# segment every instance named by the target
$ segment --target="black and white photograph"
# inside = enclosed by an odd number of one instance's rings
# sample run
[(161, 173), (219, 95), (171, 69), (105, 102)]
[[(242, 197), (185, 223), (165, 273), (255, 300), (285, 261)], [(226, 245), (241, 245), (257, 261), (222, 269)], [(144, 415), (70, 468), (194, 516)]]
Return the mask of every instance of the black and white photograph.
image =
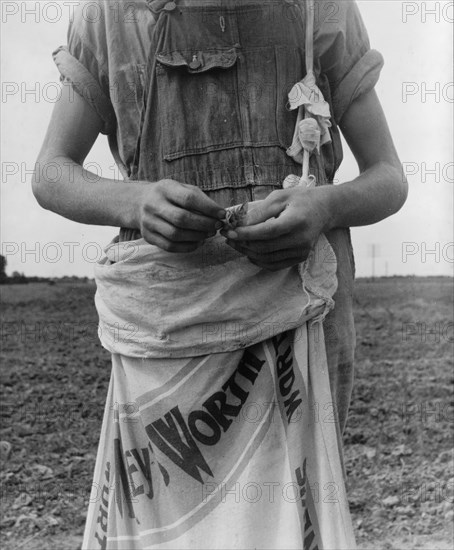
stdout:
[(0, 545), (5, 550), (445, 550), (454, 548), (454, 276), (453, 0), (2, 0), (0, 31), (1, 67), (1, 192)]

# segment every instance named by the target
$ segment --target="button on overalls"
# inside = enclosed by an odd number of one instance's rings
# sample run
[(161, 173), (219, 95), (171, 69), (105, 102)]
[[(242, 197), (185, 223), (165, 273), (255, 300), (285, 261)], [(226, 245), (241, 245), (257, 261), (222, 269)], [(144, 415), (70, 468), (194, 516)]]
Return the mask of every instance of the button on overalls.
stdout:
[[(285, 177), (291, 174), (301, 174), (301, 166), (285, 153), (292, 141), (297, 112), (287, 110), (287, 95), (292, 86), (305, 76), (305, 3), (291, 0), (177, 0), (168, 2), (161, 0), (147, 0), (156, 21), (152, 33), (140, 134), (131, 179), (153, 182), (166, 178), (197, 186), (223, 207), (264, 198), (273, 190), (281, 188)], [(337, 305), (325, 320), (325, 336), (332, 391), (340, 435), (344, 427), (351, 394), (355, 337), (352, 312), (353, 258), (348, 229), (337, 229), (326, 234), (337, 257), (339, 286), (334, 298)], [(335, 141), (322, 147), (322, 154), (311, 156), (311, 170), (320, 186), (332, 180), (340, 162), (341, 154)], [(324, 74), (318, 71), (317, 83), (326, 100), (330, 101), (329, 84)], [(129, 240), (141, 236), (135, 231), (121, 229), (120, 240)], [(332, 135), (339, 134), (333, 120)]]

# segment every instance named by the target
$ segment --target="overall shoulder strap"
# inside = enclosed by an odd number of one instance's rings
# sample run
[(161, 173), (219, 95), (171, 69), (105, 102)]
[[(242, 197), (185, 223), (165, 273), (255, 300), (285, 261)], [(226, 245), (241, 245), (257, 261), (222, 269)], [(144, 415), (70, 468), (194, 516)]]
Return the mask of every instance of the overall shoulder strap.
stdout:
[(313, 56), (314, 46), (313, 42), (314, 24), (314, 0), (305, 0), (305, 8), (306, 16), (305, 25), (306, 29), (305, 38), (305, 58), (307, 75), (313, 74)]

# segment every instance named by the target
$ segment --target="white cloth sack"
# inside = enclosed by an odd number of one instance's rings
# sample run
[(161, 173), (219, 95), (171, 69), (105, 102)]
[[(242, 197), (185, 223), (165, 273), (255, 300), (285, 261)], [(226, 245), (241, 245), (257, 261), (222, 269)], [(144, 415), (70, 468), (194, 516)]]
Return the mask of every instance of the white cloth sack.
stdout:
[(244, 350), (183, 359), (143, 359), (114, 355), (112, 376), (105, 413), (83, 545), (83, 549), (129, 550), (151, 548), (171, 549), (354, 549), (355, 545), (339, 456), (321, 323), (309, 323)]
[(307, 320), (319, 315), (324, 316), (333, 305), (331, 298), (337, 288), (335, 256), (326, 238), (322, 235), (305, 264), (303, 282), (297, 266), (276, 272), (261, 269), (227, 245), (224, 238), (218, 235), (206, 241), (197, 251), (190, 253), (169, 253), (141, 239), (128, 242), (113, 242), (105, 249), (106, 257), (95, 265), (95, 275), (97, 286), (95, 301), (99, 316), (99, 335), (103, 346), (111, 352), (136, 357), (189, 357), (211, 353), (236, 350), (264, 340), (274, 335), (300, 326)]
[(194, 254), (168, 254), (142, 240), (129, 243), (112, 243), (96, 269), (98, 310), (102, 343), (113, 353), (113, 365), (83, 545), (83, 549), (206, 548), (258, 548), (351, 549), (355, 547), (346, 497), (330, 391), (321, 321), (333, 304), (331, 298), (336, 288), (336, 261), (323, 235), (305, 265), (273, 273), (261, 270), (229, 248), (220, 237), (213, 238)]

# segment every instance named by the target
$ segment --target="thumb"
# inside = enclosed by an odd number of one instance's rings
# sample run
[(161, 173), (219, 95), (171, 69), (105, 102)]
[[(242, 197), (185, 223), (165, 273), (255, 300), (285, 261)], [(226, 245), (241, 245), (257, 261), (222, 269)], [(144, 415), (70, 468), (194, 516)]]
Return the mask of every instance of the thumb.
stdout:
[(266, 199), (248, 203), (248, 210), (246, 215), (241, 222), (241, 226), (246, 226), (255, 225), (266, 221), (271, 218), (277, 217), (285, 209), (285, 205), (274, 199), (266, 198)]

